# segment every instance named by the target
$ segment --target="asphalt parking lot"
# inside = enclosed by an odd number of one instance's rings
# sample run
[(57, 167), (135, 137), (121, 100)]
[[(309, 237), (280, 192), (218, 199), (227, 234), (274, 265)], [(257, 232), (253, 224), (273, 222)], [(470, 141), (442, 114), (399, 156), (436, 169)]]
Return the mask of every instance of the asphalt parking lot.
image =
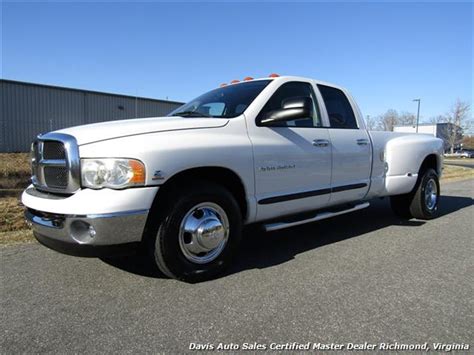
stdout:
[(208, 343), (279, 342), (391, 342), (420, 343), (425, 342), (470, 343), (473, 348), (474, 218), (472, 203), (474, 179), (442, 185), (441, 218), (427, 222), (415, 220), (402, 221), (392, 215), (387, 199), (374, 201), (370, 208), (348, 215), (274, 233), (247, 233), (235, 267), (223, 277), (209, 282), (193, 285), (162, 278), (144, 268), (140, 260), (129, 258), (110, 260), (77, 258), (59, 254), (36, 244), (1, 248), (1, 353), (30, 353), (43, 352), (66, 353), (107, 353), (182, 352), (187, 351), (190, 342)]

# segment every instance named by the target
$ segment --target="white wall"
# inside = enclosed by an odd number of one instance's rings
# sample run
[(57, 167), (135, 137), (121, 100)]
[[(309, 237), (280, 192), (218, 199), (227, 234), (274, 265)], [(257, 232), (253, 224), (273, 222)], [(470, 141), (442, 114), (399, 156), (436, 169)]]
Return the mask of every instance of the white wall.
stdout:
[[(436, 137), (437, 129), (437, 125), (419, 125), (418, 128), (418, 133), (427, 134), (428, 134), (432, 135)], [(394, 132), (412, 133), (416, 133), (416, 126), (414, 125), (412, 126), (395, 126), (394, 128)]]

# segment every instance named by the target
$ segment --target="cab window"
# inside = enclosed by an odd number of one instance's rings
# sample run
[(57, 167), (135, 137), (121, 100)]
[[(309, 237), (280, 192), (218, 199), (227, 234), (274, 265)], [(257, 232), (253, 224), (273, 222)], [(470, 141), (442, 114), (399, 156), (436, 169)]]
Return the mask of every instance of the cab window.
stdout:
[(350, 129), (357, 129), (358, 127), (352, 107), (345, 94), (341, 90), (331, 87), (323, 85), (317, 85), (323, 98), (329, 118), (331, 128)]
[(200, 96), (171, 112), (168, 116), (195, 117), (231, 118), (236, 117), (243, 113), (261, 92), (272, 80), (254, 80), (235, 84), (229, 85), (211, 91)]
[(322, 123), (316, 97), (310, 83), (302, 82), (287, 82), (278, 88), (277, 90), (265, 105), (257, 117), (257, 125), (267, 113), (271, 111), (283, 108), (283, 104), (288, 100), (304, 97), (308, 97), (312, 99), (313, 108), (309, 117), (302, 118), (289, 121), (271, 123), (265, 125), (272, 127), (321, 127)]
[(222, 116), (224, 115), (225, 107), (225, 103), (221, 102), (213, 102), (211, 103), (207, 103), (199, 107), (198, 112), (204, 113), (205, 115), (214, 117), (217, 116)]

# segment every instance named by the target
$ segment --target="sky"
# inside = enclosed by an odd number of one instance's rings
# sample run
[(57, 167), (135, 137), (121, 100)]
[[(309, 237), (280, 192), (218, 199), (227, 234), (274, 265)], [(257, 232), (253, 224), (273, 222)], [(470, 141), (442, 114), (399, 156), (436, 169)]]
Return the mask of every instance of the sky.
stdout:
[(376, 116), (390, 109), (406, 112), (417, 113), (414, 98), (421, 98), (421, 121), (446, 113), (457, 98), (473, 103), (473, 6), (472, 2), (456, 3), (353, 3), (266, 2), (254, 3), (175, 3), (125, 2), (29, 3), (4, 1), (1, 5), (2, 37), (1, 78), (180, 101), (187, 101), (226, 82), (248, 76), (264, 77), (271, 73), (303, 76), (331, 82), (346, 87), (356, 99), (364, 115)]

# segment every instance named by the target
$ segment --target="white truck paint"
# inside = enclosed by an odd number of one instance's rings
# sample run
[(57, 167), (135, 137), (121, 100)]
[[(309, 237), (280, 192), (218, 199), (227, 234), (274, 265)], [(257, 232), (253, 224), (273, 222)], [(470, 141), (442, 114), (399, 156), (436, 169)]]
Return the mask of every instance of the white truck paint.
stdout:
[[(254, 80), (230, 85), (210, 92), (212, 100), (222, 98), (223, 102), (190, 102), (194, 111), (167, 117), (125, 120), (74, 127), (40, 136), (35, 144), (35, 182), (22, 195), (23, 204), (28, 208), (26, 215), (38, 239), (44, 244), (61, 251), (80, 250), (98, 250), (98, 246), (114, 246), (126, 243), (143, 242), (150, 229), (161, 238), (159, 229), (171, 209), (169, 199), (161, 201), (160, 196), (170, 196), (171, 186), (177, 203), (189, 197), (179, 195), (182, 187), (185, 191), (197, 183), (197, 188), (207, 181), (228, 190), (239, 206), (241, 224), (262, 223), (271, 230), (333, 216), (367, 206), (366, 201), (376, 197), (394, 196), (396, 211), (410, 213), (417, 190), (427, 169), (436, 175), (434, 183), (427, 182), (425, 201), (434, 198), (433, 212), (423, 217), (431, 218), (437, 208), (439, 189), (437, 178), (442, 174), (442, 140), (425, 135), (384, 132), (368, 132), (357, 104), (346, 90), (335, 85), (305, 78), (288, 76)], [(163, 236), (164, 240), (175, 238), (181, 243), (174, 258), (184, 258), (181, 267), (159, 255), (161, 247), (155, 243), (157, 263), (165, 274), (185, 280), (206, 279), (228, 262), (226, 252), (232, 239), (232, 213), (213, 202), (203, 210), (207, 217), (183, 219), (177, 236)], [(144, 181), (137, 186), (126, 188), (86, 188), (80, 174), (87, 159), (101, 159), (106, 158), (135, 159), (143, 164), (145, 171)], [(47, 173), (48, 164), (59, 164), (58, 172), (65, 174), (61, 166), (68, 170), (67, 179), (73, 180), (75, 188), (61, 186), (64, 175)], [(262, 118), (278, 115), (290, 115), (290, 119), (261, 123)], [(194, 224), (189, 242), (183, 241), (183, 227)], [(64, 152), (54, 152), (52, 142), (64, 143)], [(253, 88), (261, 86), (254, 99), (244, 98)], [(292, 86), (310, 94), (292, 97)], [(242, 96), (242, 103), (224, 101), (238, 95)], [(222, 109), (221, 117), (203, 117)], [(65, 154), (64, 160), (47, 159), (45, 153), (60, 159)], [(235, 109), (233, 115), (224, 114), (231, 106)], [(58, 179), (49, 187), (47, 179)], [(307, 217), (308, 211), (314, 211), (314, 216)], [(356, 122), (351, 125), (351, 111)], [(189, 246), (194, 243), (199, 246), (196, 250)], [(278, 107), (268, 111), (276, 101)], [(428, 195), (429, 186), (436, 191)], [(399, 201), (410, 198), (407, 205)], [(297, 217), (305, 211), (305, 217)]]

